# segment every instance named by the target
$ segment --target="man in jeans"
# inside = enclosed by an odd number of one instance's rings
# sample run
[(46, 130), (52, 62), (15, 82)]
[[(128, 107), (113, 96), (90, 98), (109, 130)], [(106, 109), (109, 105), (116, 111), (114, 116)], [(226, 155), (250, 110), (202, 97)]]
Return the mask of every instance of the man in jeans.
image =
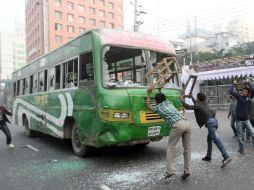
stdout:
[(6, 126), (6, 122), (10, 123), (7, 117), (6, 118), (6, 114), (12, 116), (12, 112), (11, 114), (8, 110), (6, 110), (4, 106), (0, 106), (0, 131), (1, 129), (6, 136), (6, 143), (10, 148), (14, 148), (14, 146), (15, 145), (11, 144), (11, 140), (12, 142), (10, 131), (7, 125)]
[[(220, 151), (224, 159), (223, 159), (221, 167), (223, 168), (233, 159), (229, 157), (229, 156), (217, 133), (218, 123), (214, 112), (207, 103), (205, 94), (201, 93), (197, 93), (197, 101), (191, 96), (193, 95), (185, 96), (180, 96), (181, 101), (184, 107), (189, 110), (194, 110), (195, 118), (200, 128), (204, 125), (207, 127), (208, 131), (207, 140), (208, 146), (207, 151), (207, 155), (201, 160), (205, 161), (211, 161), (212, 153), (212, 142), (215, 142), (214, 143)], [(192, 98), (194, 105), (189, 105), (185, 103), (184, 98), (187, 97)]]
[(246, 129), (249, 134), (252, 138), (253, 148), (254, 146), (254, 131), (251, 124), (249, 119), (249, 115), (251, 99), (253, 98), (254, 94), (254, 90), (253, 86), (248, 82), (250, 81), (244, 81), (245, 86), (243, 89), (241, 94), (237, 92), (236, 88), (237, 84), (237, 81), (234, 81), (229, 90), (229, 93), (234, 96), (237, 100), (236, 115), (236, 119), (237, 133), (239, 145), (239, 150), (238, 150), (241, 154), (245, 153), (244, 150), (244, 129)]
[(165, 178), (169, 178), (174, 175), (174, 168), (173, 164), (175, 156), (175, 147), (179, 139), (182, 137), (182, 141), (184, 150), (183, 154), (184, 156), (184, 171), (182, 177), (183, 180), (190, 176), (191, 154), (191, 127), (190, 123), (186, 120), (180, 112), (178, 112), (172, 103), (166, 100), (166, 98), (164, 94), (160, 92), (155, 95), (155, 100), (156, 104), (155, 106), (151, 106), (150, 101), (150, 96), (152, 92), (152, 87), (147, 88), (147, 107), (152, 111), (159, 114), (167, 123), (171, 129), (168, 140), (167, 155), (167, 171), (165, 174)]
[(230, 106), (230, 108), (228, 114), (228, 120), (230, 117), (231, 116), (230, 124), (234, 134), (233, 138), (236, 137), (237, 137), (237, 132), (235, 124), (236, 122), (235, 123), (236, 117), (236, 108), (237, 102), (235, 98), (233, 97), (235, 96), (230, 96), (231, 101)]

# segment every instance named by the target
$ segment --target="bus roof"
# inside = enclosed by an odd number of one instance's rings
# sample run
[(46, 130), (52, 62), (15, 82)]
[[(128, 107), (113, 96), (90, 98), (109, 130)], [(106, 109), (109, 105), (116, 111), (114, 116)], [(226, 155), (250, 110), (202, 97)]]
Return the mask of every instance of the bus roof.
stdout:
[(174, 49), (169, 47), (169, 46), (166, 42), (159, 38), (137, 32), (128, 31), (124, 31), (113, 29), (93, 29), (81, 34), (75, 38), (71, 40), (59, 47), (47, 53), (36, 59), (30, 63), (12, 73), (13, 77), (17, 75), (18, 77), (20, 72), (20, 71), (31, 70), (35, 68), (38, 68), (34, 70), (39, 70), (38, 67), (40, 68), (42, 64), (46, 66), (44, 62), (48, 62), (48, 56), (55, 57), (65, 57), (60, 53), (61, 49), (69, 47), (75, 47), (77, 42), (79, 44), (77, 40), (78, 40), (84, 36), (86, 36), (89, 34), (98, 32), (102, 45), (106, 45), (106, 44), (110, 45), (127, 46), (134, 47), (142, 49), (147, 49), (175, 55), (175, 53)]
[(136, 47), (144, 49), (154, 50), (158, 51), (175, 55), (175, 52), (173, 48), (169, 47), (169, 45), (163, 40), (157, 37), (137, 32), (128, 31), (124, 31), (111, 29), (100, 29), (99, 32), (102, 44), (112, 44), (122, 46), (127, 46)]

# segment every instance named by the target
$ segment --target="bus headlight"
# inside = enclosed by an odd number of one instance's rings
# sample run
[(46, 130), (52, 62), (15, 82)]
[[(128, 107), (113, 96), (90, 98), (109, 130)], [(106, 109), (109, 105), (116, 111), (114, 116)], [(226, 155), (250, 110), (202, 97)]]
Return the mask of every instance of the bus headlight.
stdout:
[(120, 119), (128, 119), (129, 117), (129, 113), (119, 112), (115, 112), (113, 116), (113, 118)]
[(120, 110), (101, 109), (99, 112), (99, 115), (102, 120), (110, 121), (115, 122), (113, 121), (117, 122), (122, 121), (128, 122), (132, 122), (132, 115), (130, 111)]

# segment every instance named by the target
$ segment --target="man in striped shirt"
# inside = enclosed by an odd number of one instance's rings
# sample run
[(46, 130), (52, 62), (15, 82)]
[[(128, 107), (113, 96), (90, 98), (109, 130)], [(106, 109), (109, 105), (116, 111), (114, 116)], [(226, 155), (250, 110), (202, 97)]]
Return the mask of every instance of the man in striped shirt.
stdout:
[(152, 92), (153, 88), (149, 87), (147, 90), (147, 107), (152, 111), (159, 114), (167, 123), (171, 129), (168, 140), (167, 155), (167, 171), (165, 174), (165, 178), (169, 178), (174, 175), (174, 166), (173, 166), (175, 155), (175, 148), (177, 143), (180, 138), (182, 138), (183, 145), (184, 151), (183, 153), (184, 157), (184, 172), (182, 176), (183, 181), (184, 180), (190, 176), (191, 154), (191, 126), (189, 122), (184, 118), (182, 114), (177, 111), (173, 104), (166, 100), (166, 98), (164, 94), (160, 92), (155, 95), (156, 106), (152, 106), (150, 102), (150, 96)]

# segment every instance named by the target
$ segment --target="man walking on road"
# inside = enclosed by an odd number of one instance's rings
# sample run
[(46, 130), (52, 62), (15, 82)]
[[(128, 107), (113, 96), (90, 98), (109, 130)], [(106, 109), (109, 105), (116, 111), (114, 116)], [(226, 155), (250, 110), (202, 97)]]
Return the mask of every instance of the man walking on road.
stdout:
[(165, 96), (164, 94), (160, 92), (155, 95), (155, 100), (156, 104), (155, 106), (151, 106), (150, 101), (150, 96), (152, 92), (152, 87), (147, 88), (147, 107), (152, 111), (159, 114), (167, 123), (171, 129), (168, 140), (167, 155), (167, 171), (165, 174), (165, 178), (169, 178), (174, 175), (174, 168), (173, 164), (175, 156), (175, 148), (177, 143), (180, 138), (182, 138), (182, 140), (184, 151), (183, 153), (184, 157), (184, 172), (181, 178), (184, 180), (190, 176), (191, 154), (191, 126), (189, 122), (184, 118), (182, 114), (178, 112), (171, 102), (167, 101)]
[(10, 148), (14, 148), (14, 145), (10, 142), (12, 141), (11, 136), (10, 130), (9, 129), (6, 123), (6, 122), (10, 123), (6, 115), (6, 114), (10, 116), (12, 116), (12, 113), (7, 110), (6, 109), (4, 106), (0, 106), (0, 130), (2, 130), (6, 137), (6, 143)]
[[(213, 141), (214, 143), (220, 151), (224, 159), (223, 159), (222, 163), (221, 168), (224, 168), (231, 160), (232, 162), (232, 158), (230, 158), (224, 146), (221, 141), (217, 132), (218, 124), (216, 117), (214, 112), (207, 103), (205, 94), (201, 93), (197, 93), (197, 101), (191, 96), (193, 95), (185, 96), (180, 96), (181, 101), (184, 107), (189, 110), (194, 110), (194, 115), (195, 113), (196, 120), (200, 128), (204, 125), (207, 127), (208, 131), (207, 140), (208, 146), (207, 151), (207, 155), (201, 160), (205, 161), (211, 161), (212, 153), (212, 145)], [(187, 97), (192, 98), (194, 105), (189, 105), (185, 103), (184, 98)]]
[(236, 122), (235, 123), (236, 119), (236, 108), (237, 102), (234, 96), (230, 96), (231, 101), (230, 106), (230, 108), (228, 114), (228, 119), (229, 119), (231, 115), (230, 124), (233, 131), (234, 135), (233, 137), (237, 137), (237, 132), (235, 124)]
[(253, 86), (248, 82), (250, 81), (244, 81), (245, 86), (241, 94), (237, 92), (236, 88), (237, 86), (237, 81), (234, 81), (232, 85), (229, 90), (229, 93), (237, 99), (236, 115), (236, 119), (237, 133), (239, 145), (239, 150), (238, 150), (241, 154), (245, 153), (244, 150), (244, 129), (246, 129), (248, 134), (252, 137), (253, 149), (254, 147), (254, 131), (250, 122), (249, 117), (250, 106), (251, 100), (254, 96), (254, 90)]

